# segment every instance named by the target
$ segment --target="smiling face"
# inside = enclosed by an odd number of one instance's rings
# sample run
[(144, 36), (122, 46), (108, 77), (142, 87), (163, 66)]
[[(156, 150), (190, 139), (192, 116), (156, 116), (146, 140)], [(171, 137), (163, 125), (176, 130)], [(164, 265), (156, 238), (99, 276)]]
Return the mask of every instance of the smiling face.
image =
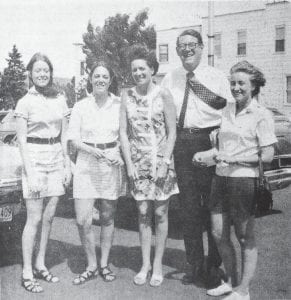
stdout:
[(34, 85), (38, 87), (42, 88), (46, 87), (49, 83), (51, 78), (51, 72), (49, 66), (45, 61), (39, 60), (34, 63), (33, 66), (31, 73), (31, 78)]
[(203, 44), (199, 44), (197, 38), (191, 35), (184, 35), (180, 37), (179, 38), (179, 42), (176, 49), (177, 51), (178, 56), (179, 56), (184, 67), (187, 71), (194, 71), (199, 64), (201, 60), (202, 52), (203, 48)]
[(108, 93), (108, 90), (111, 83), (111, 79), (109, 71), (105, 67), (101, 66), (97, 66), (99, 67), (96, 67), (92, 75), (91, 80), (92, 85), (93, 89), (93, 94), (97, 94)]
[(244, 72), (236, 72), (232, 74), (231, 73), (230, 84), (231, 92), (236, 101), (237, 105), (241, 107), (246, 107), (249, 102), (251, 101), (252, 97), (252, 91), (253, 91), (255, 87), (253, 85), (251, 81), (251, 75), (248, 74)]
[(137, 86), (138, 85), (139, 86), (148, 85), (151, 81), (152, 76), (153, 72), (153, 68), (149, 67), (147, 63), (144, 59), (136, 59), (131, 62), (131, 68), (132, 76)]

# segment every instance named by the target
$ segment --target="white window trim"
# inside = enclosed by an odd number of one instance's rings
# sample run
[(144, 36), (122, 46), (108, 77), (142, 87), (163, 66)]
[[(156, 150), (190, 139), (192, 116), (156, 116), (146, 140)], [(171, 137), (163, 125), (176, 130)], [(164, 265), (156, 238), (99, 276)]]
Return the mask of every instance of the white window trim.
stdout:
[(291, 101), (289, 104), (287, 101), (287, 77), (290, 77), (291, 79), (291, 73), (286, 73), (288, 74), (284, 74), (284, 86), (283, 84), (284, 93), (283, 102), (284, 106), (291, 107)]
[[(216, 57), (218, 58), (222, 58), (222, 49), (223, 51), (222, 42), (222, 32), (216, 32), (215, 31), (214, 36), (216, 35), (220, 35), (220, 45), (221, 51), (220, 55), (217, 55), (214, 53)], [(214, 46), (214, 51), (215, 53), (215, 44)]]
[[(159, 53), (158, 54), (158, 60), (159, 64), (169, 64), (169, 50), (170, 48), (168, 43), (160, 43), (158, 46)], [(160, 61), (160, 46), (167, 46), (167, 57), (168, 57), (167, 61)]]
[[(236, 57), (246, 57), (248, 52), (247, 49), (248, 42), (248, 38), (247, 29), (245, 29), (241, 28), (243, 29), (238, 29), (236, 32)], [(246, 48), (246, 53), (244, 54), (238, 54), (238, 34), (239, 32), (243, 32), (244, 30), (246, 33), (246, 42), (245, 40)]]
[[(286, 26), (285, 24), (281, 24), (279, 25), (275, 25), (274, 36), (274, 40), (273, 38), (274, 43), (274, 47), (273, 50), (275, 55), (281, 55), (286, 53)], [(281, 28), (284, 27), (284, 42), (285, 40), (284, 47), (284, 51), (276, 51), (276, 30), (277, 28)]]

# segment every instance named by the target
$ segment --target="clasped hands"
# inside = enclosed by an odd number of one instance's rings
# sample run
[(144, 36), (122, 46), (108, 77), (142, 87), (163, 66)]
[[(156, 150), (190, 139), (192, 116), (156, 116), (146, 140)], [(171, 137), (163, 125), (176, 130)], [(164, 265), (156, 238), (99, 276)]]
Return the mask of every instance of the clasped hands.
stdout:
[[(156, 175), (153, 178), (157, 185), (162, 186), (164, 183), (167, 176), (169, 166), (164, 162), (163, 161), (158, 164)], [(127, 172), (129, 180), (129, 184), (132, 185), (134, 180), (140, 179), (136, 168), (132, 162), (128, 167), (127, 165)]]
[(121, 158), (119, 154), (114, 152), (114, 153), (107, 151), (102, 150), (97, 148), (92, 148), (90, 151), (91, 154), (95, 157), (99, 159), (101, 158), (105, 158), (111, 165), (123, 165), (124, 163)]
[(220, 152), (215, 149), (211, 149), (207, 151), (199, 152), (195, 153), (192, 159), (192, 162), (195, 166), (200, 167), (208, 167), (214, 165), (220, 164), (224, 165), (235, 164), (237, 163), (237, 159), (233, 156), (228, 155), (223, 152)]

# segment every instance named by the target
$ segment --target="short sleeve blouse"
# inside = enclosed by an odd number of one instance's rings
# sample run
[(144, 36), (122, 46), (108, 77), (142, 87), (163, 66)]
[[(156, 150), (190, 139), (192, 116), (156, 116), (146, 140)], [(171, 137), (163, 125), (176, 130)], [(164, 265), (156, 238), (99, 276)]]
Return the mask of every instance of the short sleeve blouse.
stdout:
[(117, 141), (119, 137), (119, 122), (120, 102), (120, 98), (112, 94), (110, 94), (105, 104), (101, 107), (97, 106), (94, 96), (90, 95), (75, 104), (72, 110), (69, 127), (67, 134), (67, 139), (72, 140), (77, 139), (89, 143), (107, 143)]
[(27, 137), (48, 138), (60, 136), (62, 124), (62, 119), (70, 114), (70, 111), (67, 105), (65, 96), (61, 94), (54, 98), (48, 98), (36, 91), (36, 90), (33, 86), (25, 96), (18, 101), (15, 111), (14, 110), (15, 117), (19, 117), (23, 118), (27, 120)]

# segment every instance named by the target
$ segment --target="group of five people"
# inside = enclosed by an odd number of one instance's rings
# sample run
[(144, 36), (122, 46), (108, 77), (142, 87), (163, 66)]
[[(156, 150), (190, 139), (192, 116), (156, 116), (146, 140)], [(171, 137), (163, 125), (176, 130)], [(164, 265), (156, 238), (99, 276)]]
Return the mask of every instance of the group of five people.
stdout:
[[(71, 180), (70, 160), (67, 149), (68, 140), (78, 150), (73, 181), (73, 193), (77, 224), (81, 240), (87, 259), (87, 268), (73, 280), (73, 285), (81, 284), (99, 275), (107, 282), (115, 280), (117, 275), (109, 268), (108, 260), (114, 232), (114, 220), (118, 198), (126, 193), (126, 186), (137, 203), (139, 231), (143, 265), (132, 281), (137, 285), (145, 284), (150, 273), (150, 286), (160, 286), (163, 281), (162, 262), (168, 231), (168, 210), (170, 196), (179, 193), (183, 217), (183, 230), (187, 264), (191, 270), (183, 279), (184, 284), (192, 283), (204, 277), (204, 261), (203, 232), (206, 227), (208, 238), (208, 258), (206, 264), (206, 274), (209, 279), (218, 275), (220, 264), (224, 264), (225, 274), (214, 288), (207, 290), (208, 295), (217, 296), (228, 294), (227, 299), (249, 299), (249, 284), (254, 274), (257, 258), (257, 253), (254, 236), (254, 215), (258, 170), (258, 156), (260, 152), (263, 162), (271, 162), (274, 153), (273, 146), (276, 141), (272, 118), (266, 109), (257, 102), (256, 98), (265, 82), (263, 74), (255, 67), (246, 61), (237, 63), (230, 71), (230, 81), (219, 70), (201, 63), (203, 43), (200, 33), (191, 29), (178, 35), (176, 49), (182, 63), (181, 67), (167, 74), (159, 86), (154, 83), (153, 78), (159, 67), (154, 53), (141, 45), (133, 45), (128, 54), (128, 61), (135, 86), (124, 90), (120, 99), (116, 95), (116, 77), (106, 61), (96, 61), (91, 68), (88, 88), (90, 95), (74, 105), (68, 125), (69, 110), (64, 97), (57, 92), (53, 85), (53, 66), (46, 56), (38, 53), (33, 56), (28, 66), (32, 86), (24, 97), (20, 99), (15, 110), (17, 121), (17, 133), (23, 164), (23, 195), (26, 201), (27, 218), (22, 237), (23, 261), (22, 285), (26, 290), (36, 293), (44, 291), (36, 278), (58, 283), (59, 278), (51, 273), (45, 265), (45, 252), (57, 204)], [(100, 216), (101, 228), (100, 237), (101, 257), (98, 269), (92, 225), (92, 213), (95, 199), (100, 199)], [(240, 285), (238, 281), (233, 247), (230, 237), (230, 225), (232, 221), (242, 250), (242, 275)], [(37, 228), (42, 221), (40, 245), (34, 265), (32, 259)], [(217, 166), (206, 166), (200, 154), (214, 147), (218, 149), (210, 153)], [(150, 259), (153, 216), (155, 227), (155, 251), (153, 265)], [(124, 175), (126, 168), (127, 182)]]

